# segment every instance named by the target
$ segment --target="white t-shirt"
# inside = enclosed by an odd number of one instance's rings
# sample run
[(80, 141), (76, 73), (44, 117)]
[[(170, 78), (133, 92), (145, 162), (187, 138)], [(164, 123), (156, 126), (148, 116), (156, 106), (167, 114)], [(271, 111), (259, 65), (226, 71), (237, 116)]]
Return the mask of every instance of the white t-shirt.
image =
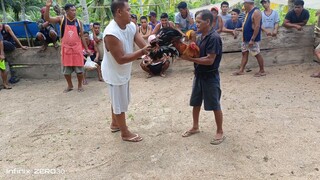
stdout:
[(272, 10), (272, 12), (268, 17), (263, 10), (262, 15), (262, 27), (265, 27), (263, 28), (274, 30), (275, 24), (279, 23), (280, 21), (279, 16), (277, 11)]
[[(104, 49), (104, 53), (103, 60), (101, 65), (102, 75), (105, 82), (112, 85), (121, 85), (125, 84), (130, 80), (131, 76), (131, 72), (132, 62), (120, 65), (117, 62), (109, 51), (105, 48), (105, 44), (103, 44)], [(118, 25), (113, 19), (105, 29), (103, 35), (104, 38), (106, 35), (110, 35), (115, 37), (121, 41), (123, 45), (123, 49), (126, 54), (134, 52), (133, 51), (134, 38), (136, 31), (136, 25), (133, 23), (127, 24), (125, 29), (121, 29)], [(109, 46), (111, 45), (110, 43)]]

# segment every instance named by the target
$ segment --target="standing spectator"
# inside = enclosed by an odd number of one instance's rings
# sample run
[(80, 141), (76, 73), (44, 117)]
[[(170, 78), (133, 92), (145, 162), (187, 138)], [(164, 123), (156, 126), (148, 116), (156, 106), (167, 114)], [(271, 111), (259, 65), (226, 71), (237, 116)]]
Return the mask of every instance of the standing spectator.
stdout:
[(303, 29), (302, 27), (306, 25), (309, 19), (309, 11), (305, 9), (304, 8), (304, 1), (302, 0), (296, 0), (294, 3), (294, 9), (290, 11), (286, 14), (283, 26), (287, 28), (293, 28), (299, 30), (297, 31), (301, 31)]
[(8, 84), (7, 75), (6, 69), (5, 58), (3, 43), (3, 37), (1, 33), (0, 34), (0, 71), (3, 84), (5, 90), (6, 89), (11, 89), (11, 86)]
[(261, 39), (261, 32), (262, 16), (260, 10), (256, 7), (254, 5), (254, 0), (244, 0), (244, 4), (247, 14), (243, 27), (243, 32), (242, 53), (242, 59), (240, 67), (240, 70), (232, 74), (235, 75), (243, 75), (245, 67), (248, 61), (249, 51), (252, 56), (256, 57), (257, 60), (260, 68), (259, 72), (254, 75), (255, 77), (259, 77), (267, 75), (266, 74), (264, 70), (264, 62), (263, 58), (260, 53), (260, 48), (259, 43)]
[(58, 48), (57, 39), (57, 34), (54, 28), (54, 26), (47, 21), (44, 20), (44, 15), (46, 8), (47, 7), (43, 7), (42, 9), (41, 7), (41, 19), (37, 21), (38, 25), (38, 28), (41, 30), (36, 34), (36, 38), (43, 43), (43, 45), (41, 49), (41, 51), (45, 51), (46, 50), (49, 43), (53, 43), (55, 48)]
[(152, 29), (153, 30), (158, 23), (159, 23), (161, 22), (157, 20), (157, 16), (156, 12), (152, 11), (151, 11), (148, 16), (149, 16), (149, 21), (150, 19), (149, 25), (151, 25)]
[(261, 0), (261, 4), (262, 4), (265, 10), (263, 11), (262, 16), (262, 28), (263, 32), (265, 32), (267, 36), (276, 36), (278, 32), (279, 24), (280, 20), (279, 17), (278, 12), (271, 9), (270, 6), (270, 0)]
[(73, 90), (72, 78), (71, 75), (74, 70), (77, 75), (78, 83), (78, 92), (84, 91), (82, 84), (84, 71), (83, 64), (84, 66), (83, 59), (83, 55), (82, 44), (84, 47), (86, 52), (89, 52), (88, 48), (83, 35), (83, 26), (81, 22), (76, 18), (76, 10), (75, 5), (71, 4), (66, 4), (64, 8), (66, 12), (66, 16), (62, 16), (52, 17), (49, 16), (50, 7), (52, 4), (52, 0), (47, 0), (46, 6), (46, 10), (44, 16), (46, 21), (53, 23), (59, 23), (61, 30), (61, 53), (62, 57), (63, 73), (68, 85), (66, 89), (62, 92), (66, 93)]
[(221, 11), (220, 15), (222, 19), (223, 23), (223, 26), (227, 20), (231, 19), (231, 15), (228, 13), (229, 9), (229, 3), (225, 1), (224, 0), (221, 4)]
[(223, 119), (223, 115), (220, 104), (221, 92), (220, 86), (220, 82), (219, 67), (222, 56), (222, 41), (218, 33), (212, 28), (213, 18), (212, 13), (208, 10), (202, 10), (196, 17), (196, 22), (198, 30), (201, 34), (201, 40), (197, 41), (197, 44), (200, 48), (200, 58), (192, 58), (183, 54), (181, 58), (194, 63), (194, 74), (195, 74), (193, 82), (192, 92), (190, 100), (190, 105), (193, 106), (193, 124), (192, 128), (186, 131), (181, 135), (184, 137), (188, 137), (195, 134), (200, 132), (199, 129), (199, 118), (202, 102), (204, 103), (204, 109), (207, 111), (213, 111), (215, 118), (217, 129), (214, 137), (210, 143), (214, 145), (218, 145), (224, 141), (226, 137), (224, 136), (222, 127)]
[(213, 28), (214, 30), (219, 33), (222, 32), (223, 28), (223, 22), (222, 18), (218, 15), (219, 11), (217, 7), (213, 7), (211, 8), (211, 12), (213, 15), (213, 24), (212, 22)]
[(236, 39), (239, 33), (242, 29), (242, 22), (237, 18), (239, 18), (240, 10), (238, 9), (233, 9), (231, 13), (231, 19), (227, 20), (224, 26), (223, 32), (229, 33), (233, 35), (235, 39)]
[[(148, 53), (150, 50), (136, 28), (136, 26), (131, 22), (130, 13), (130, 7), (127, 0), (113, 0), (111, 6), (111, 10), (114, 18), (105, 29), (103, 34), (105, 47), (104, 52), (105, 54), (102, 63), (102, 70), (103, 78), (107, 84), (109, 92), (109, 95), (111, 102), (112, 117), (111, 130), (113, 132), (121, 130), (121, 136), (123, 141), (138, 142), (143, 139), (140, 135), (130, 132), (126, 123), (126, 113), (128, 109), (130, 98), (129, 82), (131, 77), (132, 62), (136, 60), (140, 57)], [(134, 41), (140, 48), (144, 48), (133, 52)]]
[(239, 15), (239, 19), (243, 24), (246, 14), (244, 6), (242, 6), (241, 11)]
[(141, 25), (139, 27), (139, 32), (140, 34), (144, 39), (146, 43), (148, 41), (148, 37), (150, 36), (152, 32), (152, 28), (151, 25), (148, 25), (147, 18), (146, 16), (141, 16), (140, 19), (140, 23)]
[(194, 16), (192, 12), (189, 12), (189, 10), (187, 7), (187, 3), (183, 1), (179, 3), (177, 7), (179, 11), (180, 12), (175, 15), (175, 24), (176, 28), (183, 32), (187, 39), (188, 40), (195, 42), (196, 40), (196, 34), (194, 30)]

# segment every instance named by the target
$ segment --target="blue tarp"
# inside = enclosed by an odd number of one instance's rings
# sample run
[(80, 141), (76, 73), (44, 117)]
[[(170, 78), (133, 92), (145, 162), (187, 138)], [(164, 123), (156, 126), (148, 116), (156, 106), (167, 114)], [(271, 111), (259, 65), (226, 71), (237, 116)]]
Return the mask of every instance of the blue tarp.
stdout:
[[(38, 31), (39, 33), (39, 29), (36, 22), (28, 21), (21, 21), (17, 22), (14, 22), (6, 23), (10, 26), (14, 33), (17, 37), (18, 38), (27, 38), (27, 34), (29, 38), (35, 38), (37, 33)], [(89, 24), (84, 24), (84, 31), (89, 31), (90, 29)], [(59, 36), (60, 36), (60, 25), (58, 24), (56, 24), (56, 27), (55, 27)]]

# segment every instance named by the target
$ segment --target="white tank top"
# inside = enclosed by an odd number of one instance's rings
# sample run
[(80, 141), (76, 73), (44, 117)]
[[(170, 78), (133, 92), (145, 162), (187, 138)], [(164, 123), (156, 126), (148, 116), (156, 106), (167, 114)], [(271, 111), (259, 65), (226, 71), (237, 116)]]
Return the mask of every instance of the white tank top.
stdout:
[[(117, 62), (111, 54), (106, 48), (104, 42), (103, 44), (104, 50), (104, 54), (102, 63), (101, 65), (102, 75), (105, 82), (112, 85), (121, 85), (125, 84), (130, 80), (131, 76), (131, 72), (132, 62), (120, 65)], [(134, 38), (136, 31), (136, 25), (133, 23), (127, 24), (125, 29), (121, 29), (118, 25), (113, 19), (105, 29), (103, 35), (103, 40), (106, 35), (110, 35), (115, 37), (121, 41), (123, 45), (123, 49), (125, 53), (125, 54), (132, 53), (133, 51)]]

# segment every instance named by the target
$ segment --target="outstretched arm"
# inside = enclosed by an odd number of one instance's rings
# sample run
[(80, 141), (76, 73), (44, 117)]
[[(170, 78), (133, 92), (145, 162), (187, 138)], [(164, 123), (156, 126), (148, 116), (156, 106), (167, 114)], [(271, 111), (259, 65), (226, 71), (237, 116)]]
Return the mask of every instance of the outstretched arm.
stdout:
[(9, 34), (11, 35), (14, 40), (19, 46), (20, 47), (25, 50), (27, 49), (27, 46), (23, 46), (17, 37), (16, 37), (11, 28), (9, 25), (5, 25), (4, 27)]
[(44, 14), (44, 19), (49, 22), (52, 23), (60, 23), (60, 22), (62, 18), (59, 16), (55, 17), (51, 17), (49, 16), (50, 8), (52, 4), (52, 0), (47, 0), (46, 5), (46, 10)]
[(181, 58), (182, 59), (192, 62), (193, 62), (197, 64), (204, 65), (211, 65), (213, 64), (216, 57), (216, 54), (208, 54), (207, 56), (199, 58), (193, 58), (186, 55), (182, 55)]

